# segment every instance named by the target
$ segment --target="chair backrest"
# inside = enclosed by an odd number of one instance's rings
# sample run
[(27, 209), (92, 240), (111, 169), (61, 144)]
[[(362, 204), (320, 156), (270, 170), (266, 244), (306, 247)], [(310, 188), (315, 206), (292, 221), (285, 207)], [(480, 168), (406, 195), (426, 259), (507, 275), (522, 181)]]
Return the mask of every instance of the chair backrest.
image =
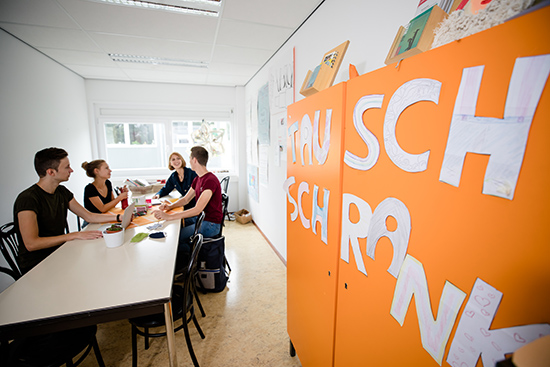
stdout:
[(222, 193), (227, 194), (228, 186), (230, 178), (230, 176), (227, 176), (220, 180), (220, 184), (222, 191)]
[[(183, 287), (184, 287), (184, 298), (191, 296), (193, 283), (192, 282), (196, 279), (198, 267), (198, 259), (199, 253), (202, 247), (203, 241), (203, 235), (199, 233), (192, 239), (191, 247), (192, 251), (189, 262), (186, 269)], [(184, 305), (189, 303), (185, 300), (184, 300)]]
[(205, 212), (203, 211), (197, 218), (196, 222), (195, 223), (195, 228), (193, 236), (191, 238), (192, 241), (197, 235), (199, 231), (205, 216)]
[(226, 193), (222, 194), (222, 213), (223, 215), (219, 233), (217, 237), (221, 237), (222, 235), (224, 225), (225, 217), (226, 216), (229, 199), (229, 197)]
[(19, 253), (19, 243), (16, 228), (14, 222), (9, 223), (5, 224), (0, 227), (1, 238), (0, 245), (0, 251), (2, 254), (11, 271), (15, 274), (15, 280), (22, 276), (20, 269), (17, 262), (17, 257)]

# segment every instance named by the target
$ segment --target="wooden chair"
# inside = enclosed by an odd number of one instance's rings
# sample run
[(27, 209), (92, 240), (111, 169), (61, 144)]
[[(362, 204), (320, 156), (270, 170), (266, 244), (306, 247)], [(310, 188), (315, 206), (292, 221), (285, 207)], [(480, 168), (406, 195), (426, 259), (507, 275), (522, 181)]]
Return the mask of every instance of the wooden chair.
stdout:
[[(192, 360), (195, 367), (200, 367), (191, 343), (188, 327), (188, 323), (192, 320), (202, 339), (204, 339), (205, 335), (200, 327), (194, 311), (194, 295), (193, 291), (194, 283), (197, 271), (197, 260), (199, 252), (202, 246), (203, 238), (201, 234), (197, 234), (194, 238), (192, 244), (192, 254), (184, 274), (183, 287), (177, 285), (173, 285), (172, 298), (173, 321), (181, 320), (181, 325), (174, 328), (174, 333), (183, 328), (189, 352)], [(145, 336), (145, 349), (149, 349), (149, 338), (166, 336), (166, 331), (158, 333), (150, 333), (149, 329), (162, 326), (166, 326), (165, 321), (164, 313), (152, 315), (129, 319), (132, 326), (132, 366), (137, 367), (137, 335)]]

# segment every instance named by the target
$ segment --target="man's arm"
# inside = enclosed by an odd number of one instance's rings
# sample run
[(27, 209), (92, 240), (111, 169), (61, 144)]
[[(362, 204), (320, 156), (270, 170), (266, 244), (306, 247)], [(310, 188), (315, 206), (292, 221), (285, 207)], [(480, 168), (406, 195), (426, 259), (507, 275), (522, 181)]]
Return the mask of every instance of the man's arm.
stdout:
[(59, 245), (65, 242), (77, 239), (94, 239), (102, 237), (101, 231), (92, 231), (74, 232), (57, 236), (45, 237), (39, 237), (39, 233), (36, 212), (29, 210), (19, 211), (18, 216), (19, 230), (21, 234), (24, 244), (28, 251), (34, 251)]
[[(207, 189), (208, 190), (203, 191), (197, 201), (194, 207), (179, 213), (171, 214), (166, 213), (161, 210), (155, 211), (154, 216), (158, 219), (170, 220), (181, 219), (192, 217), (199, 215), (204, 209), (210, 200), (213, 194), (211, 190)], [(188, 196), (186, 195), (184, 198)]]
[(195, 190), (192, 188), (190, 188), (184, 197), (181, 198), (175, 202), (170, 204), (166, 203), (160, 204), (162, 205), (158, 208), (161, 210), (169, 210), (187, 205), (195, 196)]
[(82, 217), (86, 221), (90, 223), (97, 223), (112, 222), (117, 221), (117, 215), (107, 214), (91, 213), (81, 205), (73, 198), (69, 203), (69, 208), (75, 215)]

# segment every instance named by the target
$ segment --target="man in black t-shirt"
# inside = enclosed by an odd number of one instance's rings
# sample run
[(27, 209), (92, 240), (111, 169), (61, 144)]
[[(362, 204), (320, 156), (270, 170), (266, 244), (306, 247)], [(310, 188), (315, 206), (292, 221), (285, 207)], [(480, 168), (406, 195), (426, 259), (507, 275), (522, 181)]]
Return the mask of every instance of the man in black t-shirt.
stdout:
[(36, 153), (34, 163), (39, 179), (37, 183), (20, 193), (14, 204), (14, 221), (19, 236), (20, 244), (18, 259), (18, 264), (23, 274), (27, 272), (57, 249), (63, 243), (78, 239), (94, 239), (102, 237), (101, 231), (68, 232), (67, 217), (67, 210), (70, 210), (78, 216), (91, 223), (100, 223), (114, 221), (119, 221), (119, 215), (99, 214), (91, 213), (79, 204), (69, 190), (59, 183), (67, 181), (72, 173), (67, 151), (57, 148), (47, 148)]

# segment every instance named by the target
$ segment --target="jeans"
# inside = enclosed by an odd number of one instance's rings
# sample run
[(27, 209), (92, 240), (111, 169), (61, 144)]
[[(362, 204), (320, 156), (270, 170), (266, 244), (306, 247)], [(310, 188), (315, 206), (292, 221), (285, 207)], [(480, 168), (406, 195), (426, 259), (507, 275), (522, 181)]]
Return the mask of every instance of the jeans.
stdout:
[[(194, 234), (195, 228), (196, 217), (185, 219), (185, 226), (180, 229), (180, 231), (178, 247), (176, 263), (176, 268), (179, 269), (186, 265), (189, 260), (191, 250), (190, 246), (191, 242), (191, 236)], [(204, 238), (214, 237), (220, 233), (221, 224), (207, 221), (203, 221), (198, 233), (202, 234)]]

